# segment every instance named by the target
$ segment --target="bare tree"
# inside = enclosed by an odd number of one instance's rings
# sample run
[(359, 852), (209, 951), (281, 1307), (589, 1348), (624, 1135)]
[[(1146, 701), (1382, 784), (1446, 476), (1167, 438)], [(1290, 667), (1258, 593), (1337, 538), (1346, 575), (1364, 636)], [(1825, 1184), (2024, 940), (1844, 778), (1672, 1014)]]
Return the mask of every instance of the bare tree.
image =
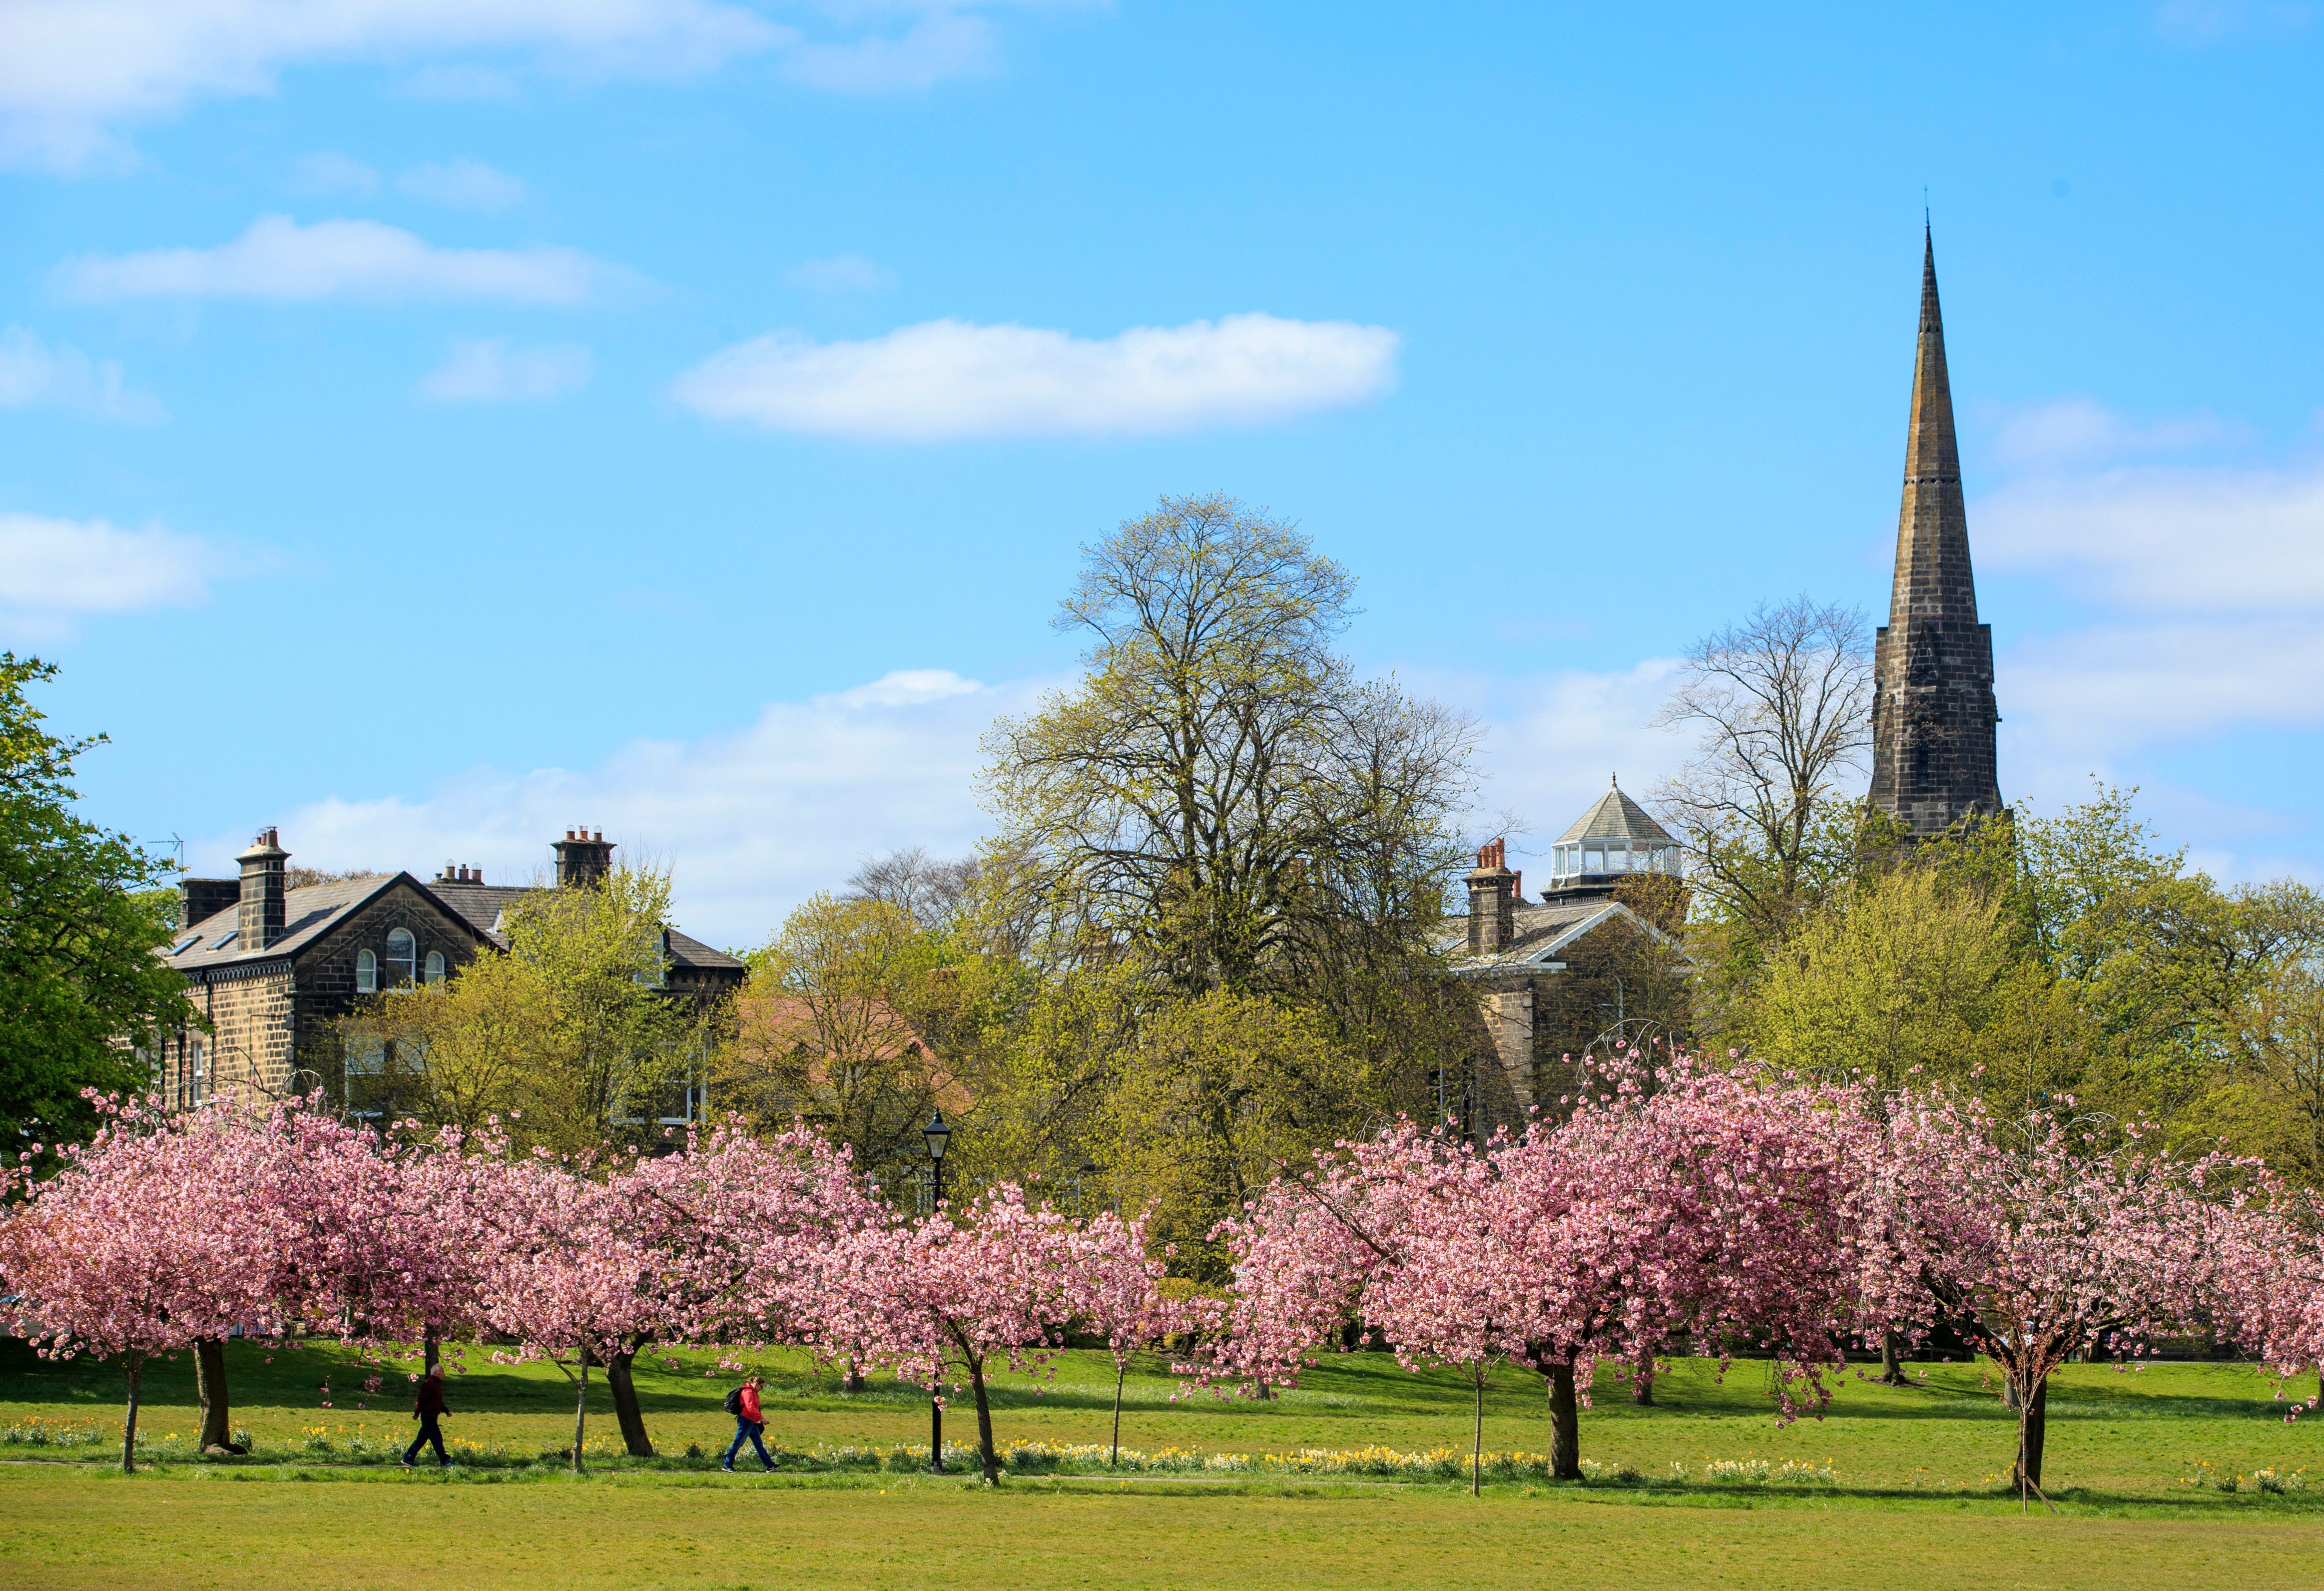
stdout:
[(923, 930), (933, 930), (949, 921), (975, 881), (979, 864), (973, 859), (935, 859), (922, 846), (899, 850), (881, 857), (867, 858), (847, 881), (848, 900), (884, 902), (900, 910)]
[(1657, 791), (1657, 804), (1680, 827), (1692, 852), (1695, 887), (1711, 908), (1750, 925), (1765, 942), (1781, 940), (1830, 860), (1832, 826), (1849, 824), (1850, 812), (1840, 805), (1867, 773), (1872, 680), (1868, 623), (1861, 610), (1821, 604), (1803, 595), (1780, 604), (1763, 604), (1746, 620), (1706, 637), (1692, 648), (1657, 726), (1699, 731), (1699, 755)]

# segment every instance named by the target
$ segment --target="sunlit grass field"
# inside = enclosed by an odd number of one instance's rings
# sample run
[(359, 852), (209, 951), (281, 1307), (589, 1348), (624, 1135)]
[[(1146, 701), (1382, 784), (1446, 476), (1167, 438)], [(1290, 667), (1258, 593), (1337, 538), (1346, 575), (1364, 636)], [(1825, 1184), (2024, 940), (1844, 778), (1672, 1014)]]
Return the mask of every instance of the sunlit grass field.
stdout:
[[(856, 1394), (798, 1355), (769, 1357), (768, 1439), (785, 1460), (776, 1476), (715, 1473), (733, 1426), (706, 1354), (640, 1363), (637, 1380), (659, 1460), (626, 1460), (602, 1381), (591, 1389), (587, 1476), (575, 1479), (556, 1457), (572, 1439), (572, 1387), (553, 1367), (499, 1366), (473, 1347), (451, 1383), (446, 1430), (466, 1462), (450, 1476), (402, 1473), (393, 1458), (412, 1432), (407, 1364), (375, 1366), (337, 1347), (229, 1350), (235, 1421), (258, 1449), (249, 1459), (202, 1460), (189, 1359), (148, 1369), (138, 1476), (116, 1474), (122, 1377), (110, 1365), (41, 1362), (14, 1343), (0, 1346), (0, 1586), (373, 1586), (420, 1577), (458, 1586), (918, 1586), (966, 1577), (1008, 1586), (1313, 1585), (2310, 1586), (2324, 1581), (2324, 1421), (2285, 1423), (2274, 1384), (2246, 1366), (2070, 1366), (2052, 1386), (2046, 1470), (2060, 1518), (2003, 1491), (2015, 1427), (1984, 1366), (1936, 1364), (1909, 1390), (1844, 1381), (1826, 1418), (1779, 1424), (1764, 1364), (1677, 1360), (1642, 1409), (1609, 1373), (1582, 1420), (1591, 1482), (1562, 1486), (1508, 1465), (1476, 1500), (1451, 1475), (1470, 1444), (1470, 1392), (1452, 1375), (1412, 1375), (1380, 1353), (1328, 1356), (1300, 1389), (1264, 1403), (1185, 1393), (1157, 1362), (1130, 1377), (1120, 1440), (1144, 1460), (1041, 1462), (1036, 1450), (1106, 1443), (1114, 1378), (1104, 1355), (1065, 1354), (1053, 1381), (1004, 1375), (994, 1397), (997, 1439), (1028, 1455), (998, 1495), (917, 1472), (928, 1423), (926, 1393), (878, 1379)], [(1486, 1448), (1524, 1457), (1548, 1446), (1539, 1379), (1510, 1370), (1488, 1390)], [(947, 1446), (973, 1441), (974, 1414), (964, 1397), (945, 1413)]]

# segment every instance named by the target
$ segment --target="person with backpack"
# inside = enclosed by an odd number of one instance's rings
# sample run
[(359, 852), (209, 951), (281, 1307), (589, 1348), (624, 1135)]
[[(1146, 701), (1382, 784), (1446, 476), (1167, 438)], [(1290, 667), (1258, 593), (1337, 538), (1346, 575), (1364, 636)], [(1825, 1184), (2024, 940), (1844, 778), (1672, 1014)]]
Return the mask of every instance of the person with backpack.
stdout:
[(728, 1392), (724, 1402), (725, 1411), (738, 1418), (737, 1432), (724, 1458), (722, 1469), (729, 1474), (734, 1472), (734, 1461), (746, 1438), (753, 1448), (766, 1470), (770, 1472), (775, 1467), (762, 1441), (764, 1422), (761, 1402), (761, 1377), (752, 1375), (740, 1387)]
[(438, 1423), (440, 1417), (447, 1412), (443, 1393), (443, 1367), (440, 1363), (430, 1367), (420, 1383), (414, 1407), (414, 1417), (420, 1421), (420, 1430), (403, 1455), (402, 1467), (408, 1469), (414, 1467), (413, 1462), (423, 1444), (432, 1444), (440, 1467), (451, 1467)]

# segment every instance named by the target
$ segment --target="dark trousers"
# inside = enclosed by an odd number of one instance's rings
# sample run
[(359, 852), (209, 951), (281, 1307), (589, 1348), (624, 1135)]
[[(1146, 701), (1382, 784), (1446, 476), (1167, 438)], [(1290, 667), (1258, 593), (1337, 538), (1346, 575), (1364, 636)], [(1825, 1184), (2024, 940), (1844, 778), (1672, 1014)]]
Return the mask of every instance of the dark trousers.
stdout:
[(769, 1468), (772, 1468), (772, 1463), (761, 1439), (762, 1424), (738, 1415), (738, 1429), (734, 1439), (724, 1457), (724, 1465), (731, 1468), (746, 1438), (753, 1448), (762, 1464)]
[(439, 1465), (449, 1466), (449, 1461), (438, 1424), (438, 1417), (432, 1413), (421, 1414), (420, 1432), (404, 1453), (403, 1462), (408, 1465), (413, 1462), (423, 1445), (432, 1445)]

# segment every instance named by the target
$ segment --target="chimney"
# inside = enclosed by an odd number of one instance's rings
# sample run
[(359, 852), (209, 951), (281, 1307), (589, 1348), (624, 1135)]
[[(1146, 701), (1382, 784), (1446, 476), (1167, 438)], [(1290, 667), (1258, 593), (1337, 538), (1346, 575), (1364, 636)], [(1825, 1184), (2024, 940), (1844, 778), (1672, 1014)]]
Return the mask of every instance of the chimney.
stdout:
[(1498, 838), (1480, 849), (1477, 868), (1466, 876), (1470, 903), (1469, 949), (1471, 955), (1495, 954), (1508, 948), (1514, 938), (1512, 888), (1517, 878), (1505, 865), (1505, 840)]
[(612, 851), (617, 847), (603, 840), (602, 830), (593, 835), (586, 826), (567, 831), (566, 839), (551, 843), (557, 859), (557, 878), (559, 887), (577, 887), (597, 885), (610, 871)]
[(239, 900), (240, 884), (236, 878), (181, 878), (180, 888), (179, 928), (186, 932), (222, 912), (232, 910)]
[(241, 870), (238, 904), (238, 949), (245, 953), (265, 950), (282, 935), (286, 920), (284, 863), (289, 853), (279, 846), (277, 830), (270, 828), (257, 834), (251, 848), (237, 857)]

